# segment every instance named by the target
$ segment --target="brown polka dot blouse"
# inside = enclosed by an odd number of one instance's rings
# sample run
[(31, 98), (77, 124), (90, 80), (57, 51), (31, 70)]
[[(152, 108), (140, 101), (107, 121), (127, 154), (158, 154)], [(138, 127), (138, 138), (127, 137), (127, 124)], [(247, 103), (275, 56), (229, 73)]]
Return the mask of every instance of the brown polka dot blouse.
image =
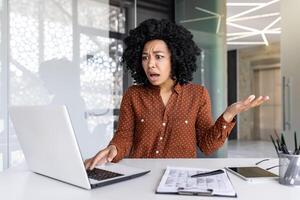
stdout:
[(222, 146), (236, 122), (227, 123), (221, 115), (213, 125), (211, 113), (211, 105), (208, 91), (202, 86), (189, 83), (184, 85), (176, 84), (173, 92), (166, 106), (164, 104), (160, 95), (160, 91), (159, 87), (138, 85), (131, 86), (124, 95), (121, 104), (118, 128), (110, 144), (116, 145), (118, 153), (113, 161), (117, 162), (125, 157), (134, 158), (196, 158), (196, 145), (198, 145), (202, 152), (209, 155)]

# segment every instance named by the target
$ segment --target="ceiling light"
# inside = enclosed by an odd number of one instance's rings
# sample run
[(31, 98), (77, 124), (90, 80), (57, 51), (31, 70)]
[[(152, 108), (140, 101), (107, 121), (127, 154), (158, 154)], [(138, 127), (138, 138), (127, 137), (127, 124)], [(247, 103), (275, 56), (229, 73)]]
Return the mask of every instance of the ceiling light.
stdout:
[(281, 17), (276, 18), (272, 23), (271, 23), (266, 27), (262, 30), (268, 30), (270, 28), (279, 21), (281, 20)]
[(222, 16), (220, 14), (210, 11), (206, 9), (201, 8), (196, 6), (195, 9), (199, 11), (201, 11), (212, 15), (214, 16), (206, 17), (196, 18), (184, 20), (181, 20), (180, 23), (184, 23), (193, 22), (205, 20), (218, 18), (216, 19), (218, 19), (216, 30), (216, 33), (218, 33), (220, 28), (221, 22), (221, 20)]
[(280, 0), (275, 0), (268, 2), (258, 6), (245, 11), (232, 16), (226, 19), (229, 20), (242, 16), (255, 11), (270, 5), (279, 1)]
[(227, 26), (228, 25), (238, 28), (245, 30), (247, 30), (253, 32), (259, 31), (259, 30), (252, 28), (244, 26), (229, 22), (227, 22)]
[(228, 6), (260, 6), (264, 4), (265, 3), (233, 3), (229, 2), (225, 4)]
[(234, 37), (228, 38), (227, 41), (231, 41), (244, 38), (249, 37), (256, 35), (258, 35), (262, 33), (260, 32), (248, 32), (250, 33), (246, 34)]
[(216, 16), (211, 16), (209, 17), (204, 17), (191, 19), (185, 20), (181, 20), (180, 23), (185, 23), (192, 22), (201, 21), (209, 19), (214, 19), (218, 17)]
[[(279, 2), (281, 0), (269, 0), (268, 2), (260, 3), (256, 3), (252, 2), (248, 3), (229, 2), (225, 5), (230, 8), (230, 6), (238, 8), (234, 10), (238, 10), (240, 6), (242, 11), (234, 14), (234, 15), (227, 17), (227, 26), (240, 29), (234, 32), (227, 33), (227, 44), (230, 45), (264, 45), (268, 46), (269, 44), (268, 38), (268, 34), (281, 34), (281, 29), (277, 23), (281, 20), (280, 13), (281, 12), (265, 13), (263, 9), (274, 4)], [(268, 18), (267, 20), (272, 19), (271, 23), (266, 24), (264, 28), (256, 28), (255, 20), (261, 24), (259, 20), (264, 18)], [(246, 20), (251, 20), (248, 24)], [(267, 21), (260, 20), (264, 23)], [(249, 39), (247, 42), (247, 37)]]
[(216, 33), (219, 33), (220, 28), (221, 24), (221, 16), (218, 16), (218, 20), (217, 24)]
[(278, 16), (281, 14), (277, 12), (278, 13), (272, 13), (260, 15), (256, 15), (247, 17), (235, 18), (227, 21), (233, 22), (236, 21), (241, 21), (253, 19), (263, 18), (267, 17)]
[(232, 36), (245, 35), (252, 33), (252, 31), (250, 32), (241, 32), (227, 33), (228, 38), (229, 37)]
[(209, 14), (216, 16), (220, 16), (220, 14), (210, 11), (206, 9), (201, 8), (196, 6), (195, 9), (198, 10), (202, 11)]
[(262, 42), (229, 42), (226, 44), (231, 45), (262, 45), (266, 43)]
[(263, 31), (263, 33), (268, 34), (280, 34), (281, 32), (281, 30), (273, 31), (267, 30), (269, 31)]
[(266, 46), (270, 45), (269, 44), (269, 43), (264, 33), (261, 33), (261, 35)]

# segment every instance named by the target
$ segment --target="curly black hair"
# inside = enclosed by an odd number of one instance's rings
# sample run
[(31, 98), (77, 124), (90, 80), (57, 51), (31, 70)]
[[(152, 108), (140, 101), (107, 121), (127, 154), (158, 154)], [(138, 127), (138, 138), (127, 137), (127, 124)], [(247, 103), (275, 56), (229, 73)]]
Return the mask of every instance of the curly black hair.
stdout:
[(171, 53), (171, 64), (172, 62), (171, 77), (181, 84), (187, 83), (193, 79), (193, 72), (195, 72), (197, 68), (196, 61), (198, 55), (200, 55), (200, 50), (193, 40), (193, 36), (190, 31), (181, 26), (164, 19), (160, 20), (152, 19), (148, 19), (143, 22), (137, 27), (129, 32), (129, 36), (127, 36), (124, 40), (126, 47), (123, 53), (122, 58), (122, 64), (130, 71), (135, 83), (140, 84), (147, 84), (148, 80), (142, 66), (142, 53), (144, 46), (148, 41), (156, 39), (163, 40), (167, 45)]

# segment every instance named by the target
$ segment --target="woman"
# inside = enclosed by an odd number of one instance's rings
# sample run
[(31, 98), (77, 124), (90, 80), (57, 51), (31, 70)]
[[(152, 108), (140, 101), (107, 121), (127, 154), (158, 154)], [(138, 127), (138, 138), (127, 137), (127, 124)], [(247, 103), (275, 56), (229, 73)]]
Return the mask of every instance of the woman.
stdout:
[(130, 31), (129, 35), (124, 41), (126, 48), (122, 57), (123, 64), (130, 70), (136, 85), (130, 87), (124, 94), (121, 105), (118, 128), (110, 144), (91, 158), (85, 161), (86, 169), (93, 169), (96, 165), (112, 161), (117, 162), (125, 157), (134, 158), (196, 158), (196, 146), (207, 155), (212, 153), (222, 146), (235, 124), (234, 118), (237, 114), (259, 105), (268, 100), (269, 96), (261, 96), (257, 98), (253, 95), (228, 107), (213, 125), (210, 100), (207, 90), (202, 86), (190, 83), (193, 74), (196, 70), (196, 56), (200, 54), (200, 50), (192, 39), (192, 34), (183, 27), (165, 20), (149, 19), (140, 24), (136, 29)]

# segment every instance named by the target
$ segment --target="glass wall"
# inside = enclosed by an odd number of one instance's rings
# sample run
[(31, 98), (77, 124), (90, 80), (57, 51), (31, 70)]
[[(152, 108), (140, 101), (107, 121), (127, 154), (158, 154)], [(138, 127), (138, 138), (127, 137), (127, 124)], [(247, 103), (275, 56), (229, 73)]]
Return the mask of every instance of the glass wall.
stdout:
[(7, 0), (0, 0), (0, 171), (7, 167), (8, 153), (8, 138), (7, 133), (8, 135), (7, 126), (7, 72), (7, 33)]
[(2, 64), (3, 66), (2, 45), (2, 32), (3, 26), (2, 22), (3, 10), (3, 0), (0, 0), (0, 17), (1, 15), (0, 24), (0, 97), (1, 95), (0, 102), (0, 171), (2, 171), (4, 162), (3, 160), (3, 156), (5, 149), (5, 143), (4, 134), (5, 136), (4, 129), (4, 122), (3, 103), (2, 97), (3, 93), (3, 80), (2, 82), (3, 76), (3, 69)]
[[(212, 113), (215, 120), (223, 113), (227, 105), (227, 86), (226, 45), (226, 1), (213, 0), (209, 1), (189, 0), (190, 1), (180, 0), (175, 0), (175, 18), (177, 23), (182, 25), (192, 32), (195, 41), (202, 50), (202, 54), (198, 60), (198, 70), (194, 75), (194, 82), (204, 85), (208, 90), (211, 98), (212, 106)], [(223, 157), (227, 156), (226, 144), (224, 147), (213, 156)]]
[[(0, 170), (23, 161), (24, 157), (20, 147), (12, 124), (8, 122), (7, 105), (33, 105), (66, 104), (72, 121), (78, 142), (84, 158), (92, 156), (100, 149), (107, 145), (114, 133), (114, 123), (116, 119), (115, 113), (119, 108), (123, 90), (123, 71), (120, 65), (120, 57), (123, 51), (122, 39), (125, 35), (130, 24), (127, 19), (134, 6), (134, 1), (129, 1), (125, 4), (121, 1), (97, 0), (0, 0), (0, 10), (1, 14), (0, 29), (1, 60), (0, 65), (0, 91), (1, 95), (0, 104)], [(6, 46), (1, 41), (6, 38)], [(7, 62), (7, 66), (3, 66), (3, 61)], [(3, 29), (7, 24), (8, 30)]]
[(67, 105), (79, 144), (84, 158), (92, 156), (100, 149), (106, 146), (113, 136), (116, 127), (123, 90), (132, 84), (131, 76), (120, 65), (120, 60), (123, 50), (122, 40), (130, 29), (134, 28), (141, 20), (154, 17), (170, 19), (173, 12), (173, 1), (169, 0), (164, 2), (137, 0), (42, 0), (0, 0), (0, 6), (1, 17), (0, 28), (1, 40), (0, 91), (1, 95), (0, 104), (0, 170), (13, 166), (25, 159), (19, 145), (13, 126), (9, 120), (7, 109), (9, 105), (34, 105), (63, 104)]

